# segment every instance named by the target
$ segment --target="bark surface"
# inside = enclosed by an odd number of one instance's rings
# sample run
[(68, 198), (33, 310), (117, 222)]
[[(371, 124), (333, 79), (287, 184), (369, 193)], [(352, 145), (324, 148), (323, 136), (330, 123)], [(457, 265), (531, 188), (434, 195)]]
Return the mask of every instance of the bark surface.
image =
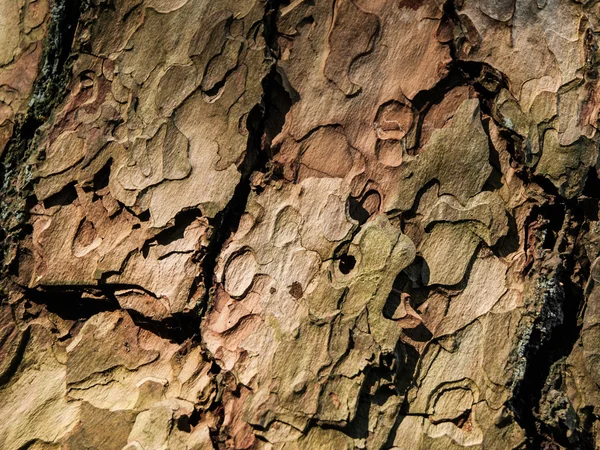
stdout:
[(600, 187), (598, 154), (600, 0), (0, 0), (0, 419), (0, 446), (5, 450), (420, 449), (600, 449)]

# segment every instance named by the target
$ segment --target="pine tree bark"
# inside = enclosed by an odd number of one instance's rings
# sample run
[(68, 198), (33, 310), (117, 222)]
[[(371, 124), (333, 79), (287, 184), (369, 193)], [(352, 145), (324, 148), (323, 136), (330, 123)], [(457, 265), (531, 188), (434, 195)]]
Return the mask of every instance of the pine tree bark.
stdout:
[(315, 449), (592, 449), (600, 447), (600, 268), (600, 191), (598, 153), (600, 3), (594, 0), (0, 0), (0, 176), (2, 195), (0, 214), (0, 441), (6, 450)]

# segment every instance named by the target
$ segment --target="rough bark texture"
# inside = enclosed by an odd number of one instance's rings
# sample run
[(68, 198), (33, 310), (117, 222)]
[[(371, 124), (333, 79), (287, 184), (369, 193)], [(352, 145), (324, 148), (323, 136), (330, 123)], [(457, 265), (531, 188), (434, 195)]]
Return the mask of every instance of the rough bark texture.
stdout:
[(600, 240), (598, 154), (600, 1), (588, 0), (0, 0), (0, 180), (1, 184), (0, 441), (4, 450), (315, 449), (600, 449)]

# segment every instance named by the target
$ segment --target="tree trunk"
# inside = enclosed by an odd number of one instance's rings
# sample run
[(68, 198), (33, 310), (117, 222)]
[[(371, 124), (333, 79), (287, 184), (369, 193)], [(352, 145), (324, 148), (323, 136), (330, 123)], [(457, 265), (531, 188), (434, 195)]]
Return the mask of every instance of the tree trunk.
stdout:
[(600, 365), (600, 242), (598, 152), (600, 3), (591, 0), (0, 0), (0, 178), (1, 184), (0, 441), (5, 450), (316, 449), (599, 449)]

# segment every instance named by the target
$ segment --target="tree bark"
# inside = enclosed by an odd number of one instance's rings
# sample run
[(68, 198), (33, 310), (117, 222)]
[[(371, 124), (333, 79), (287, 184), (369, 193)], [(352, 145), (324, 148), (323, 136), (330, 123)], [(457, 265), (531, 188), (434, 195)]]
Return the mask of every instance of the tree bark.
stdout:
[(600, 393), (600, 241), (598, 153), (600, 2), (578, 0), (0, 0), (0, 176), (2, 195), (0, 214), (0, 441), (6, 450), (315, 449), (598, 449)]

